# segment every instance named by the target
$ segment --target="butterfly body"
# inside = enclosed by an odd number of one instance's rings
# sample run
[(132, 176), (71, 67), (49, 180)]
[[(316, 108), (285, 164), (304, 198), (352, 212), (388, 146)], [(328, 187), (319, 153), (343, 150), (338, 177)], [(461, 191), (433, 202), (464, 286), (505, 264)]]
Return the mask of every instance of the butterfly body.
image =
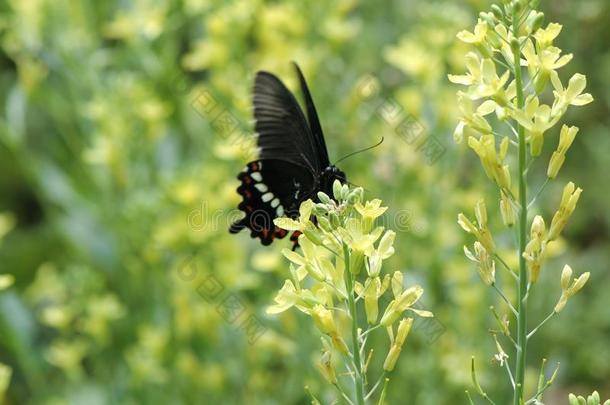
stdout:
[[(345, 174), (338, 168), (330, 163), (322, 131), (314, 104), (301, 71), (295, 64), (306, 106), (307, 120), (293, 95), (275, 75), (267, 72), (258, 72), (255, 80), (253, 101), (254, 105), (255, 127), (258, 134), (259, 159), (249, 163), (238, 176), (241, 183), (236, 192), (242, 196), (242, 201), (237, 207), (245, 213), (244, 217), (231, 225), (230, 232), (236, 233), (248, 227), (253, 238), (259, 237), (263, 245), (269, 245), (275, 239), (282, 239), (289, 233), (273, 224), (273, 219), (284, 216), (297, 217), (300, 204), (307, 199), (317, 200), (317, 192), (322, 191), (332, 196), (332, 185), (335, 179), (345, 181)], [(295, 241), (297, 235), (293, 235), (291, 239)]]

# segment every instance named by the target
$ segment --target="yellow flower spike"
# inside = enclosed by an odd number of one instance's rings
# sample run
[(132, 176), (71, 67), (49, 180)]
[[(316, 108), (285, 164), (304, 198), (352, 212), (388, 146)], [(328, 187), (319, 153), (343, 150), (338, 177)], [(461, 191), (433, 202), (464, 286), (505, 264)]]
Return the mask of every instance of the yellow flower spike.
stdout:
[(388, 230), (383, 235), (379, 243), (377, 248), (370, 252), (366, 254), (369, 258), (367, 262), (367, 272), (370, 277), (374, 277), (378, 276), (381, 270), (382, 262), (384, 260), (391, 256), (394, 252), (393, 244), (395, 236), (395, 232)]
[(393, 341), (392, 345), (388, 354), (385, 359), (383, 367), (385, 371), (392, 371), (394, 368), (403, 346), (410, 331), (413, 322), (413, 318), (407, 318), (401, 320), (399, 324), (396, 337)]
[(582, 191), (581, 187), (576, 189), (574, 183), (569, 182), (564, 188), (561, 202), (559, 208), (553, 217), (549, 231), (548, 238), (549, 241), (554, 240), (560, 235), (568, 220), (575, 208)]

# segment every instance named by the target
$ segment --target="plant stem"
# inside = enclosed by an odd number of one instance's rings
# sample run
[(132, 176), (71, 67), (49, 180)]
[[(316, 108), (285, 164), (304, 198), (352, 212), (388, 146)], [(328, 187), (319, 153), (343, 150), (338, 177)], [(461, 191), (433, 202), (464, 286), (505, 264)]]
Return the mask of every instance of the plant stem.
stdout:
[[(526, 159), (526, 141), (524, 128), (519, 124), (517, 128), (519, 145), (519, 197), (521, 208), (519, 218), (519, 281), (517, 309), (518, 314), (517, 319), (517, 349), (515, 373), (515, 387), (513, 399), (513, 405), (521, 405), (523, 400), (527, 340), (527, 330), (526, 326), (527, 316), (527, 280), (528, 276), (527, 272), (526, 261), (523, 255), (526, 246), (527, 230), (527, 214), (528, 210), (527, 197), (526, 168), (527, 164)], [(522, 72), (520, 66), (520, 49), (513, 49), (514, 56), (515, 76), (515, 81), (517, 93), (517, 108), (522, 109), (524, 106), (524, 93), (522, 76)], [(516, 13), (513, 13), (512, 20), (514, 37), (518, 38), (519, 21)]]
[(350, 270), (350, 264), (349, 249), (347, 245), (343, 243), (343, 250), (345, 266), (346, 279), (348, 294), (348, 303), (351, 319), (353, 360), (355, 368), (356, 402), (359, 405), (365, 405), (364, 394), (364, 377), (362, 373), (362, 364), (360, 354), (360, 347), (358, 338), (357, 321), (357, 315), (356, 306), (354, 298), (354, 276)]

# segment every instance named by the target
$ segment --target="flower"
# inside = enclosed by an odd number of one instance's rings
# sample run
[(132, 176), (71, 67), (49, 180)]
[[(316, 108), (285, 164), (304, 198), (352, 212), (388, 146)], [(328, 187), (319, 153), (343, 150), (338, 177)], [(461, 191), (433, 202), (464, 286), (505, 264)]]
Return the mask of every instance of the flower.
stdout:
[(413, 322), (413, 318), (407, 318), (401, 320), (398, 327), (396, 338), (392, 343), (391, 347), (385, 360), (383, 367), (385, 371), (392, 371), (394, 368), (403, 346), (410, 331)]
[(582, 94), (582, 93), (586, 86), (586, 77), (579, 73), (574, 74), (570, 79), (568, 83), (568, 87), (564, 89), (557, 72), (553, 71), (550, 76), (554, 89), (553, 93), (555, 98), (552, 108), (552, 115), (557, 116), (563, 115), (567, 109), (569, 105), (578, 106), (583, 106), (593, 101), (592, 95), (588, 93)]
[(290, 218), (286, 217), (282, 217), (274, 219), (274, 224), (283, 229), (290, 231), (302, 231), (310, 222), (310, 218), (314, 205), (313, 200), (306, 200), (300, 205), (299, 210), (299, 216), (298, 220), (294, 220)]
[(377, 199), (373, 199), (375, 200), (365, 202), (365, 205), (363, 205), (359, 202), (354, 205), (354, 207), (358, 213), (362, 216), (364, 223), (364, 228), (367, 232), (371, 229), (372, 225), (376, 219), (382, 215), (387, 209), (387, 207), (381, 207), (381, 200)]
[(564, 188), (562, 197), (559, 208), (554, 215), (551, 224), (548, 235), (548, 240), (551, 241), (557, 238), (560, 234), (574, 210), (582, 192), (582, 188), (575, 188), (574, 182), (569, 182)]
[(454, 83), (470, 86), (467, 93), (470, 99), (475, 100), (483, 98), (494, 97), (499, 94), (503, 94), (504, 87), (510, 77), (510, 73), (507, 69), (501, 76), (498, 76), (494, 63), (491, 59), (485, 58), (479, 60), (475, 53), (469, 53), (466, 57), (466, 65), (469, 73), (465, 75), (448, 75), (449, 80)]
[(515, 120), (527, 130), (529, 137), (530, 148), (532, 156), (538, 156), (541, 152), (543, 144), (543, 135), (548, 129), (554, 126), (560, 117), (551, 115), (552, 109), (548, 105), (540, 104), (538, 97), (532, 94), (526, 101), (524, 110), (513, 110), (511, 114)]
[(464, 252), (467, 258), (476, 263), (477, 263), (477, 269), (482, 280), (486, 285), (492, 285), (495, 281), (495, 263), (487, 251), (480, 242), (476, 241), (474, 244), (474, 254), (464, 245)]
[(536, 283), (539, 277), (541, 267), (546, 257), (546, 248), (547, 244), (546, 235), (546, 228), (544, 220), (541, 216), (537, 215), (532, 222), (530, 240), (526, 246), (523, 256), (526, 260), (530, 274), (531, 283)]
[(555, 23), (549, 23), (546, 29), (539, 28), (534, 34), (537, 46), (541, 49), (549, 48), (552, 44), (554, 39), (558, 36), (562, 29), (562, 25)]
[(490, 100), (487, 101), (478, 106), (475, 111), (472, 100), (463, 92), (458, 92), (458, 107), (461, 113), (460, 116), (460, 120), (453, 134), (454, 140), (458, 143), (462, 142), (465, 127), (469, 127), (483, 134), (489, 134), (493, 131), (490, 125), (483, 117), (493, 112), (496, 107), (496, 103)]
[(492, 135), (483, 135), (478, 139), (471, 136), (468, 140), (468, 144), (475, 152), (479, 157), (485, 172), (489, 178), (494, 180), (502, 189), (509, 190), (511, 186), (511, 179), (508, 165), (503, 165), (508, 151), (509, 141), (508, 137), (504, 137), (500, 143), (500, 147), (498, 151), (496, 150), (495, 137)]
[(379, 323), (383, 326), (387, 327), (393, 324), (402, 314), (405, 310), (410, 310), (423, 317), (429, 317), (433, 316), (431, 312), (414, 309), (410, 307), (417, 302), (423, 293), (423, 290), (418, 284), (403, 291), (400, 295), (390, 302), (385, 311)]
[(547, 48), (537, 50), (532, 41), (528, 39), (522, 51), (525, 59), (521, 61), (521, 66), (527, 66), (530, 77), (534, 78), (534, 88), (539, 95), (543, 91), (548, 81), (551, 72), (564, 66), (569, 63), (573, 56), (572, 54), (568, 54), (561, 56), (561, 49), (552, 46)]
[(383, 261), (394, 254), (394, 249), (393, 244), (396, 233), (388, 229), (383, 235), (377, 247), (371, 251), (367, 252), (368, 259), (367, 263), (367, 274), (371, 277), (375, 277), (379, 275)]
[(570, 127), (563, 125), (560, 133), (560, 137), (559, 144), (556, 151), (554, 151), (551, 157), (547, 171), (547, 176), (552, 179), (556, 177), (559, 171), (565, 160), (565, 155), (567, 151), (570, 147), (579, 129), (579, 128), (574, 126)]
[(576, 279), (574, 279), (570, 284), (570, 280), (573, 272), (570, 266), (566, 264), (562, 270), (561, 281), (562, 294), (554, 309), (554, 312), (558, 313), (562, 311), (566, 304), (569, 298), (576, 294), (581, 289), (582, 289), (590, 277), (590, 273), (586, 272), (582, 274)]
[(476, 226), (462, 213), (458, 214), (458, 223), (465, 231), (474, 235), (485, 249), (491, 254), (495, 251), (495, 244), (491, 235), (487, 227), (487, 217), (485, 204), (483, 200), (479, 200), (475, 208), (475, 214), (478, 222)]

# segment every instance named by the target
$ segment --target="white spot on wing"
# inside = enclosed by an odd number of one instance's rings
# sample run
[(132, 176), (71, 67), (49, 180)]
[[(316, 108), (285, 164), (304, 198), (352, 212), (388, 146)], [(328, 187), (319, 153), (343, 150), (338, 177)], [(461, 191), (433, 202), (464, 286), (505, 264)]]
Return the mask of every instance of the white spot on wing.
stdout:
[(274, 198), (274, 197), (273, 193), (269, 192), (264, 194), (263, 193), (262, 199), (264, 202), (268, 202)]
[(271, 202), (271, 206), (274, 208), (278, 206), (279, 204), (279, 200), (278, 198), (274, 198)]
[(257, 183), (253, 186), (262, 193), (264, 193), (268, 191), (268, 187), (264, 184), (262, 183)]
[(262, 175), (258, 172), (253, 172), (251, 175), (251, 176), (254, 180), (258, 182), (262, 181)]
[(280, 217), (284, 215), (284, 210), (283, 206), (280, 205), (277, 209), (276, 212), (277, 216)]

